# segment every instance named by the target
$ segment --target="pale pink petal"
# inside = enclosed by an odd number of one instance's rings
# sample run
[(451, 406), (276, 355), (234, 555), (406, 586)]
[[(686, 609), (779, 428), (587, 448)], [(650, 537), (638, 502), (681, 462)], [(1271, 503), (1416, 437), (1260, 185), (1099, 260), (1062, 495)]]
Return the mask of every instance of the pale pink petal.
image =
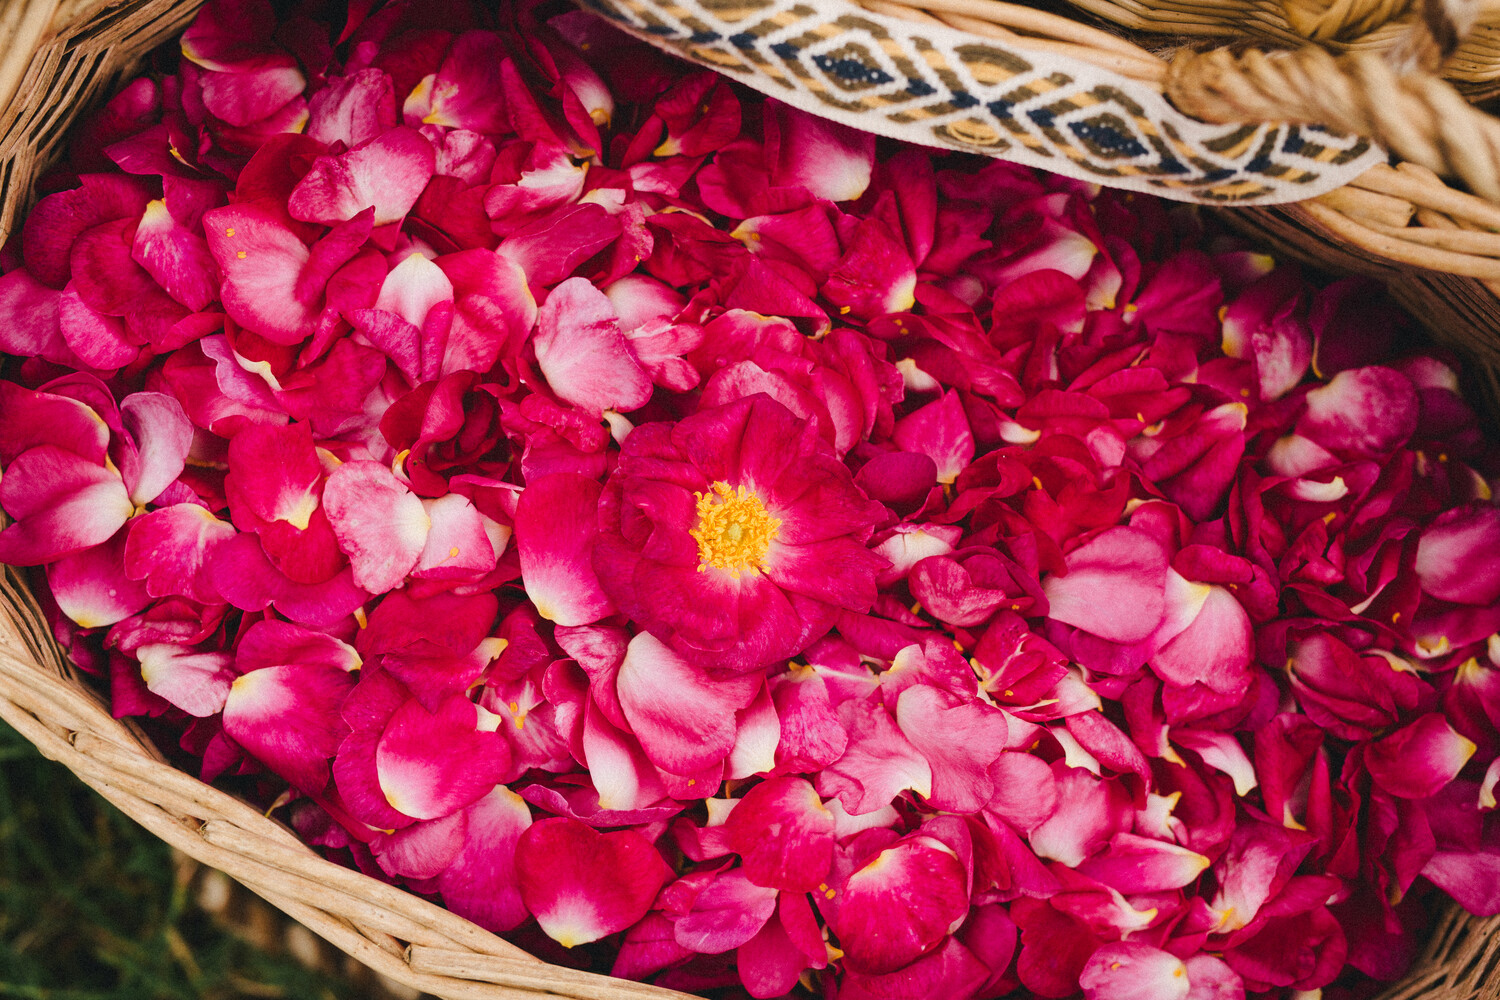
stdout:
[(127, 396), (120, 404), (121, 419), (135, 446), (122, 456), (121, 473), (133, 502), (142, 505), (152, 502), (182, 473), (193, 442), (194, 430), (180, 403), (173, 396), (156, 392), (139, 392)]
[(431, 309), (439, 303), (453, 301), (454, 287), (444, 271), (421, 253), (412, 252), (392, 268), (382, 284), (375, 308), (392, 312), (419, 328), (423, 326)]
[(1245, 1000), (1246, 991), (1243, 981), (1226, 963), (1214, 956), (1201, 953), (1186, 959), (1187, 974), (1191, 987), (1186, 1000)]
[(776, 756), (777, 764), (789, 772), (817, 772), (840, 758), (846, 749), (848, 736), (837, 716), (825, 681), (811, 667), (791, 670), (772, 679), (769, 686), (778, 720), (779, 734)]
[(733, 748), (736, 736), (736, 712), (750, 704), (763, 684), (759, 676), (737, 675), (729, 679), (714, 677), (701, 667), (688, 662), (649, 633), (641, 632), (631, 640), (618, 674), (617, 687), (621, 707), (647, 756), (662, 769), (678, 774), (690, 774), (723, 761)]
[(937, 809), (961, 813), (975, 813), (985, 806), (996, 790), (988, 770), (1009, 743), (1009, 727), (1004, 712), (975, 698), (961, 696), (928, 684), (918, 683), (901, 692), (896, 707), (896, 722), (911, 744), (925, 757), (931, 769), (932, 785), (928, 800)]
[(1405, 442), (1417, 428), (1419, 404), (1415, 388), (1406, 376), (1390, 368), (1372, 366), (1341, 371), (1327, 384), (1309, 392), (1305, 398), (1307, 409), (1297, 425), (1297, 432), (1325, 448), (1382, 457)]
[(1209, 858), (1173, 843), (1122, 832), (1114, 836), (1105, 851), (1083, 861), (1076, 866), (1077, 871), (1127, 894), (1161, 891), (1182, 888), (1190, 883), (1210, 865)]
[(1441, 714), (1429, 713), (1389, 735), (1370, 744), (1365, 752), (1365, 765), (1377, 785), (1397, 797), (1420, 799), (1435, 794), (1455, 778), (1476, 750), (1475, 744), (1455, 731)]
[(628, 345), (609, 300), (584, 278), (569, 278), (551, 292), (539, 313), (537, 330), (533, 340), (538, 365), (552, 390), (562, 399), (598, 417), (605, 409), (626, 412), (639, 408), (651, 397), (652, 379), (641, 369)]
[(776, 911), (778, 891), (753, 883), (742, 869), (734, 869), (717, 875), (694, 899), (691, 908), (675, 925), (674, 936), (679, 944), (696, 952), (706, 954), (719, 954), (743, 945), (755, 936)]
[(131, 363), (139, 353), (139, 347), (129, 341), (125, 324), (122, 319), (100, 313), (81, 298), (71, 282), (59, 298), (57, 303), (59, 328), (67, 346), (85, 365), (103, 370), (117, 368)]
[(1222, 694), (1242, 693), (1250, 683), (1250, 667), (1254, 649), (1253, 629), (1248, 614), (1229, 591), (1219, 586), (1212, 586), (1199, 612), (1188, 627), (1169, 641), (1150, 658), (1151, 667), (1164, 681), (1185, 686), (1199, 682)]
[(199, 311), (219, 297), (219, 272), (207, 243), (202, 236), (177, 222), (162, 199), (149, 203), (136, 231), (131, 255), (171, 297), (192, 311)]
[(494, 570), (497, 558), (494, 546), (486, 529), (485, 518), (466, 497), (455, 493), (432, 500), (421, 501), (431, 524), (424, 548), (411, 575), (427, 579), (472, 579)]
[(0, 533), (0, 562), (12, 565), (39, 565), (111, 539), (135, 510), (117, 473), (47, 444), (25, 451), (5, 468), (0, 483), (0, 504), (15, 520)]
[(434, 820), (411, 823), (393, 832), (380, 834), (369, 845), (382, 870), (391, 875), (422, 880), (436, 878), (450, 865), (463, 846), (467, 823), (466, 812), (460, 811)]
[(276, 216), (276, 208), (253, 202), (221, 207), (205, 213), (203, 219), (206, 240), (224, 278), (219, 297), (229, 315), (243, 326), (279, 344), (296, 344), (313, 334), (319, 312), (297, 296), (299, 278), (310, 259), (310, 249)]
[(920, 408), (897, 423), (892, 441), (905, 451), (929, 456), (936, 463), (938, 483), (951, 483), (956, 481), (959, 473), (973, 461), (975, 453), (975, 441), (958, 392), (950, 390), (939, 399)]
[(666, 797), (667, 791), (658, 772), (634, 736), (615, 727), (598, 708), (593, 699), (589, 699), (585, 707), (581, 741), (584, 761), (597, 794), (597, 805), (602, 811), (625, 812), (649, 808)]
[(287, 65), (262, 65), (245, 72), (206, 72), (201, 75), (203, 105), (214, 116), (231, 125), (241, 127), (251, 126), (271, 116), (299, 97), (307, 82), (295, 64)]
[(72, 352), (64, 340), (60, 325), (60, 293), (37, 280), (27, 268), (18, 268), (0, 277), (0, 350), (15, 356), (42, 356), (59, 363), (67, 363)]
[(869, 185), (874, 164), (875, 142), (872, 134), (797, 110), (777, 101), (767, 101), (765, 107), (768, 123), (774, 126), (777, 139), (775, 161), (772, 165), (772, 182), (782, 186), (802, 186), (815, 197), (837, 202), (857, 199)]
[(288, 664), (312, 665), (350, 671), (359, 669), (362, 661), (352, 646), (331, 635), (273, 619), (267, 619), (250, 626), (241, 637), (236, 653), (236, 664), (241, 672)]
[(402, 221), (433, 176), (436, 157), (431, 143), (417, 130), (398, 126), (339, 156), (321, 157), (292, 192), (287, 207), (293, 218), (330, 225), (349, 220), (368, 207), (374, 207), (374, 225), (379, 226)]
[(1177, 956), (1146, 944), (1124, 941), (1105, 945), (1094, 952), (1084, 967), (1078, 979), (1086, 1000), (1187, 1000), (1190, 989), (1187, 966)]
[(1486, 502), (1442, 512), (1423, 532), (1417, 550), (1414, 569), (1424, 591), (1441, 600), (1467, 604), (1488, 605), (1500, 598), (1500, 509)]
[(995, 792), (985, 808), (1024, 834), (1030, 832), (1049, 818), (1058, 806), (1058, 784), (1050, 766), (1040, 758), (1026, 753), (1006, 752), (1001, 754), (990, 767), (989, 773)]
[(204, 569), (212, 548), (236, 535), (233, 525), (216, 518), (213, 513), (196, 504), (185, 503), (159, 508), (131, 521), (124, 557), (126, 570), (133, 578), (144, 581), (145, 589), (153, 597), (180, 595), (201, 603), (220, 603), (222, 599)]
[(1159, 540), (1140, 529), (1122, 526), (1107, 529), (1067, 555), (1067, 575), (1049, 575), (1042, 584), (1049, 602), (1051, 618), (1117, 643), (1139, 642), (1155, 631), (1166, 610), (1165, 595), (1167, 556)]
[(1028, 840), (1038, 857), (1059, 861), (1070, 867), (1076, 867), (1120, 832), (1130, 828), (1133, 810), (1116, 783), (1103, 781), (1083, 768), (1069, 767), (1060, 762), (1053, 765), (1058, 791), (1057, 807), (1051, 816), (1030, 832)]
[(397, 124), (394, 88), (391, 77), (381, 69), (363, 68), (343, 77), (333, 77), (312, 95), (309, 102), (309, 118), (306, 135), (326, 144), (342, 142), (348, 149), (362, 144)]
[(226, 652), (199, 651), (186, 647), (168, 644), (147, 644), (136, 650), (142, 676), (149, 690), (193, 716), (208, 717), (224, 710), (231, 687), (237, 675), (233, 667), (233, 657)]
[(490, 31), (466, 31), (455, 38), (441, 66), (430, 82), (422, 82), (429, 88), (428, 105), (422, 119), (426, 123), (487, 133), (502, 133), (510, 130), (502, 81), (503, 66), (513, 65), (499, 36)]
[(931, 768), (925, 756), (907, 740), (881, 701), (877, 699), (844, 701), (838, 708), (837, 714), (847, 733), (848, 745), (842, 757), (817, 776), (818, 792), (826, 798), (837, 798), (850, 815), (870, 813), (886, 806), (902, 792), (909, 789), (925, 796), (931, 794), (933, 778)]
[(777, 765), (776, 755), (781, 736), (781, 726), (773, 698), (768, 686), (762, 689), (750, 706), (738, 713), (738, 727), (734, 746), (727, 761), (726, 777), (737, 780), (772, 771)]
[(1205, 763), (1229, 776), (1234, 783), (1236, 795), (1245, 796), (1258, 785), (1254, 768), (1244, 750), (1232, 734), (1220, 731), (1172, 729), (1170, 739), (1179, 745), (1198, 753)]
[(361, 460), (342, 464), (327, 479), (322, 502), (342, 550), (349, 555), (356, 585), (374, 594), (383, 593), (400, 585), (417, 563), (426, 544), (430, 521), (419, 498), (397, 480), (389, 468), (377, 462)]

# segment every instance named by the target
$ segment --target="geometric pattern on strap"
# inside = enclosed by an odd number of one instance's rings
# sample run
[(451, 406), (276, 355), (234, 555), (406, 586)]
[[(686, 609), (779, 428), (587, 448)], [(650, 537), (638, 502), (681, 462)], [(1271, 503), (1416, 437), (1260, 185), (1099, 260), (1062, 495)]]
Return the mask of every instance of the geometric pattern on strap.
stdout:
[(1152, 87), (1073, 58), (966, 34), (943, 25), (921, 24), (875, 14), (838, 0), (578, 0), (579, 4), (645, 41), (708, 67), (804, 111), (887, 137), (996, 156), (1102, 185), (1152, 193), (1175, 200), (1224, 205), (1270, 204), (1304, 200), (1341, 186), (1386, 157), (1371, 141), (1301, 124), (1213, 125), (1183, 115)]

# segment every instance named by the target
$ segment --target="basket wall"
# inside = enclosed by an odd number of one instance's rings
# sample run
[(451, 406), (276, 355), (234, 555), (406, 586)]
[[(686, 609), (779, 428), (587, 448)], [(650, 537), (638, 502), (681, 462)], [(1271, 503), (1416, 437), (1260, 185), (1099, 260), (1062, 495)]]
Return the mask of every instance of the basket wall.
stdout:
[[(196, 860), (228, 874), (345, 952), (383, 975), (427, 993), (456, 1000), (525, 1000), (543, 995), (595, 1000), (687, 1000), (676, 991), (550, 966), (469, 922), (402, 890), (323, 860), (285, 827), (254, 808), (171, 767), (136, 726), (112, 718), (105, 703), (56, 645), (22, 572), (6, 567), (0, 577), (0, 717), (147, 829)], [(34, 182), (60, 156), (68, 128), (81, 114), (105, 101), (140, 65), (144, 55), (185, 28), (202, 0), (128, 0), (122, 4), (82, 0), (60, 6), (55, 2), (14, 4), (0, 11), (0, 32), (30, 53), (25, 59), (14, 49), (0, 63), (0, 101), (12, 71), (16, 97), (0, 113), (0, 239), (8, 237), (35, 199)], [(1500, 338), (1494, 334), (1497, 297), (1479, 280), (1372, 261), (1368, 252), (1334, 238), (1307, 209), (1291, 208), (1224, 211), (1229, 223), (1318, 266), (1375, 273), (1446, 342), (1461, 347), (1484, 373), (1483, 389), (1492, 405), (1500, 400)], [(1500, 918), (1474, 919), (1450, 906), (1435, 925), (1428, 947), (1406, 980), (1384, 993), (1381, 1000), (1497, 1000), (1500, 996)], [(46, 26), (28, 36), (22, 25)]]

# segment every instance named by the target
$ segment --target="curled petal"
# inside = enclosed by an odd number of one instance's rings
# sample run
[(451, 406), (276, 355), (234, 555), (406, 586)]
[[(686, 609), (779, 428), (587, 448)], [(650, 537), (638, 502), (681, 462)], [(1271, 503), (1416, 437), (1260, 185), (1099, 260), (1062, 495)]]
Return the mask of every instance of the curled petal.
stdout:
[[(837, 908), (830, 922), (838, 936), (848, 969), (863, 974), (893, 973), (936, 946), (963, 921), (969, 906), (964, 867), (950, 847), (932, 838), (916, 834), (880, 852), (848, 877), (837, 896)], [(921, 893), (913, 893), (911, 886), (923, 886)]]
[(640, 367), (620, 328), (616, 313), (608, 298), (584, 278), (569, 278), (554, 289), (540, 309), (534, 343), (538, 365), (557, 396), (596, 416), (609, 409), (627, 413), (644, 405), (652, 393), (651, 377)]
[(1156, 630), (1166, 611), (1165, 597), (1167, 557), (1159, 540), (1144, 531), (1133, 527), (1109, 528), (1067, 555), (1067, 575), (1049, 575), (1042, 584), (1050, 606), (1050, 617), (1113, 642), (1126, 643), (1140, 642)]
[(0, 504), (16, 520), (0, 532), (0, 562), (12, 565), (39, 565), (109, 540), (133, 513), (134, 507), (118, 474), (72, 453), (47, 444), (25, 451), (5, 468), (0, 483)]
[(422, 820), (440, 818), (463, 808), (489, 792), (510, 767), (509, 745), (491, 730), (482, 729), (486, 721), (497, 721), (460, 694), (444, 699), (435, 712), (429, 712), (414, 698), (397, 710), (387, 724), (376, 749), (376, 764), (380, 787), (390, 805), (403, 814)]
[(698, 953), (716, 954), (728, 951), (746, 943), (755, 936), (776, 911), (777, 891), (752, 882), (742, 869), (735, 869), (719, 875), (696, 896), (689, 912), (677, 921), (674, 934), (678, 943)]
[(631, 641), (618, 673), (617, 688), (622, 710), (649, 758), (660, 767), (675, 774), (690, 774), (724, 760), (733, 748), (736, 736), (736, 712), (750, 704), (762, 685), (759, 677), (741, 674), (729, 679), (712, 677), (706, 670), (687, 661), (649, 633), (641, 631)]
[(336, 668), (283, 665), (252, 671), (237, 678), (231, 686), (223, 709), (224, 731), (254, 757), (301, 790), (319, 795), (331, 778), (330, 763), (349, 727), (338, 712), (355, 681), (348, 671)]
[(673, 873), (649, 841), (633, 830), (599, 833), (579, 821), (561, 817), (541, 820), (531, 825), (518, 841), (516, 859), (522, 899), (550, 938), (569, 948), (627, 929), (645, 915), (657, 894)]
[(515, 539), (525, 588), (541, 616), (562, 626), (585, 626), (615, 612), (615, 606), (602, 590), (592, 564), (592, 556), (599, 533), (597, 512), (602, 489), (596, 481), (571, 472), (558, 472), (533, 480), (521, 494), (515, 513)]
[(292, 192), (286, 208), (295, 219), (332, 225), (349, 220), (367, 208), (374, 207), (374, 225), (379, 226), (400, 221), (409, 212), (434, 174), (436, 158), (432, 144), (419, 131), (399, 126), (379, 135), (364, 145), (336, 157), (321, 157)]
[(834, 852), (834, 819), (810, 783), (800, 777), (781, 776), (769, 779), (754, 787), (740, 801), (725, 824), (728, 846), (742, 857), (745, 875), (755, 884), (788, 891), (807, 892), (826, 880)]
[(1441, 714), (1429, 713), (1390, 735), (1369, 745), (1365, 755), (1365, 764), (1375, 782), (1393, 795), (1403, 798), (1424, 798), (1435, 794), (1455, 778), (1476, 750), (1475, 744), (1455, 731)]
[(208, 717), (223, 710), (236, 675), (231, 654), (222, 652), (196, 651), (190, 648), (168, 644), (147, 644), (136, 650), (141, 666), (141, 674), (149, 690), (191, 715), (198, 717)]

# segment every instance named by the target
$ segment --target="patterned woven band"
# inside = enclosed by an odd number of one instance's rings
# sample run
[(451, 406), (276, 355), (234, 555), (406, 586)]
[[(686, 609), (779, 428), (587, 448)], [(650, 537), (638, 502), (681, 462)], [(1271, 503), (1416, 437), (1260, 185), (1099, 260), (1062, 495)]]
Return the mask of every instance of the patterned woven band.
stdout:
[(943, 25), (921, 24), (875, 14), (841, 0), (578, 0), (581, 6), (605, 16), (637, 37), (704, 65), (799, 109), (891, 138), (993, 155), (1104, 185), (1153, 193), (1172, 199), (1215, 204), (1258, 205), (1304, 200), (1341, 186), (1386, 157), (1372, 142), (1303, 125), (1210, 125), (1179, 113), (1152, 87), (1078, 60), (969, 35)]

